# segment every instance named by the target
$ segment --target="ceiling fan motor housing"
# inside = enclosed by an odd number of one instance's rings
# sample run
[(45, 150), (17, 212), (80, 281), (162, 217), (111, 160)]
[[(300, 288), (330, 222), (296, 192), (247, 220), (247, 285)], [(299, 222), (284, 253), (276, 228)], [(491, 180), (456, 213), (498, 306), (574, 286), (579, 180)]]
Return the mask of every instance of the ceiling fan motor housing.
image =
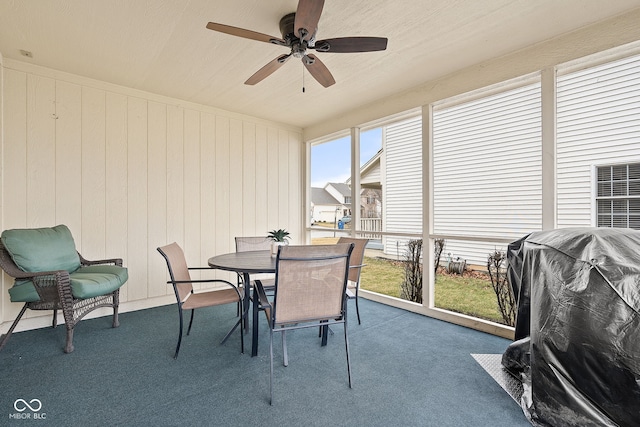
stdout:
[(295, 13), (290, 13), (281, 18), (279, 25), (280, 31), (282, 35), (283, 39), (287, 40), (288, 39), (292, 39), (297, 38), (294, 33)]

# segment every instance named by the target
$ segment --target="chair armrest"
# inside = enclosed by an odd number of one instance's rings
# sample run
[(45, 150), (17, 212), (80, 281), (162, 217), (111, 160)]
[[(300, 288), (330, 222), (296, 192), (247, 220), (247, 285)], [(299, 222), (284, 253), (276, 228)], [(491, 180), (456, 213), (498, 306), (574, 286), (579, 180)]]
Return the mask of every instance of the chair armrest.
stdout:
[(258, 308), (264, 310), (267, 320), (271, 325), (271, 311), (273, 307), (272, 303), (268, 300), (265, 289), (260, 280), (255, 280), (254, 292), (256, 296), (257, 301), (254, 301), (254, 304), (258, 304)]
[(123, 262), (121, 258), (116, 258), (100, 260), (88, 260), (83, 257), (79, 252), (78, 254), (80, 258), (81, 265), (85, 266), (92, 265), (111, 264), (122, 267)]
[(167, 284), (171, 284), (192, 283), (190, 284), (197, 283), (222, 283), (226, 284), (235, 290), (241, 300), (242, 296), (239, 291), (237, 286), (226, 280), (220, 279), (193, 279), (195, 280), (181, 281), (167, 281)]

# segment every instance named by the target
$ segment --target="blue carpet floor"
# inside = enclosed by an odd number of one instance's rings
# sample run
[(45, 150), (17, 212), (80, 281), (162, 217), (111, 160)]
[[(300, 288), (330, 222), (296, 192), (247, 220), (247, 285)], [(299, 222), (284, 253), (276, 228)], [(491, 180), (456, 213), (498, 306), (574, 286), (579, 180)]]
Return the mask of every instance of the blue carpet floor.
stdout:
[[(349, 390), (342, 327), (335, 330), (326, 347), (321, 347), (315, 328), (288, 333), (289, 367), (283, 367), (280, 340), (275, 345), (274, 405), (269, 406), (269, 336), (264, 317), (260, 318), (260, 349), (258, 357), (250, 358), (250, 335), (246, 335), (245, 354), (240, 354), (239, 336), (237, 332), (222, 346), (219, 342), (235, 320), (235, 306), (207, 308), (197, 312), (191, 335), (184, 337), (179, 359), (173, 359), (178, 327), (177, 308), (169, 306), (121, 314), (119, 328), (110, 329), (110, 317), (85, 320), (76, 328), (73, 354), (63, 354), (65, 326), (15, 333), (0, 354), (0, 425), (79, 426), (400, 426), (446, 426), (513, 427), (530, 425), (519, 406), (483, 369), (470, 354), (501, 354), (510, 342), (504, 339), (366, 300), (361, 300), (362, 326), (351, 316), (349, 326), (354, 387)], [(42, 403), (39, 412), (32, 411), (23, 404), (35, 399)], [(16, 414), (30, 414), (30, 419), (19, 419)]]

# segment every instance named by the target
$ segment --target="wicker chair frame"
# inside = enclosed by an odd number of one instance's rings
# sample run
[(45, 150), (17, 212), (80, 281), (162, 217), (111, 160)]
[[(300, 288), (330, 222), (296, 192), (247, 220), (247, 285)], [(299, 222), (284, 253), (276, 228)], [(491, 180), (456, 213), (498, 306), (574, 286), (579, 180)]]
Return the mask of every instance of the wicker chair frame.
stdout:
[[(39, 301), (25, 303), (17, 317), (6, 334), (1, 337), (0, 350), (5, 346), (19, 321), (27, 310), (53, 310), (52, 328), (57, 327), (57, 311), (62, 310), (65, 321), (66, 331), (66, 343), (64, 353), (70, 353), (74, 351), (73, 338), (75, 326), (89, 313), (101, 307), (113, 307), (113, 318), (112, 327), (117, 328), (119, 324), (118, 314), (119, 300), (119, 289), (107, 294), (86, 299), (80, 299), (74, 298), (71, 290), (69, 273), (64, 270), (33, 273), (21, 270), (14, 262), (4, 246), (0, 241), (0, 267), (8, 275), (15, 279), (28, 280), (32, 281), (37, 292), (40, 297)], [(122, 259), (118, 258), (91, 261), (86, 259), (79, 254), (81, 266), (108, 264), (122, 267)]]

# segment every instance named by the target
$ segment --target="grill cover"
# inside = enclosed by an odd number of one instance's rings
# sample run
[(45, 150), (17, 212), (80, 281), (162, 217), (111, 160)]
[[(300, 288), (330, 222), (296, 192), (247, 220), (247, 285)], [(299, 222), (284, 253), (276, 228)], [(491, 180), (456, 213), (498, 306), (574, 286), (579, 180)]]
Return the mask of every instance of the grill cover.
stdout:
[(518, 301), (514, 343), (507, 348), (502, 359), (503, 366), (522, 380), (524, 389), (521, 405), (525, 414), (534, 426), (640, 426), (640, 231), (628, 229), (594, 228), (568, 228), (533, 233), (509, 245), (507, 256), (510, 282)]

